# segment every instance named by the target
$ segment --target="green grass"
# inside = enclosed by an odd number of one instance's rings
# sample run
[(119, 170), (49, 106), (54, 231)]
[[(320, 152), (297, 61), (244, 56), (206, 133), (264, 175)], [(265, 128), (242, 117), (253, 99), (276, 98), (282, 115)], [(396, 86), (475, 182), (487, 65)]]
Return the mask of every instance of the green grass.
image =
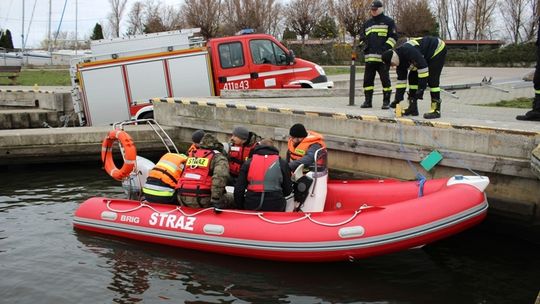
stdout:
[(532, 98), (529, 98), (521, 97), (511, 100), (502, 100), (498, 102), (494, 103), (484, 104), (478, 104), (481, 106), (499, 107), (518, 108), (525, 108), (523, 109), (531, 108), (532, 102)]
[[(17, 80), (17, 85), (26, 86), (33, 86), (35, 83), (39, 86), (70, 86), (71, 84), (68, 70), (27, 69), (23, 69), (20, 74)], [(327, 75), (350, 74), (350, 66), (331, 66), (329, 67), (323, 67)], [(6, 85), (10, 84), (9, 79), (0, 76), (0, 85)], [(359, 74), (364, 72), (364, 66), (356, 66), (356, 73)]]
[[(332, 75), (345, 74), (349, 74), (350, 72), (350, 67), (348, 66), (327, 66), (329, 67), (324, 67), (324, 68), (326, 75)], [(356, 73), (363, 73), (364, 69), (364, 67), (362, 66), (357, 66), (356, 69)]]
[[(43, 70), (35, 69), (27, 70), (23, 69), (18, 77), (16, 85), (27, 86), (33, 86), (35, 83), (39, 86), (71, 86), (70, 78), (68, 70), (49, 70), (45, 69)], [(0, 85), (6, 85), (10, 84), (10, 80), (4, 77), (0, 77)]]

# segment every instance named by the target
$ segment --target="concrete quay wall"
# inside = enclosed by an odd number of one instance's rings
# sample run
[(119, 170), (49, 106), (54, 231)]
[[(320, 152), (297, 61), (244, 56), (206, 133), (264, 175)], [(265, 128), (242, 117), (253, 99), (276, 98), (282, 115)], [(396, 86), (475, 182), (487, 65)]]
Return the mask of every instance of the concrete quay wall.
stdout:
[(0, 129), (15, 129), (53, 127), (58, 127), (66, 124), (73, 125), (76, 118), (73, 114), (73, 106), (71, 96), (69, 92), (59, 92), (44, 90), (22, 90), (0, 89), (0, 120)]
[[(0, 166), (24, 164), (60, 163), (89, 161), (101, 162), (101, 143), (112, 127), (76, 127), (74, 128), (53, 128), (31, 129), (0, 130)], [(154, 131), (148, 125), (140, 125), (136, 126), (126, 126), (125, 129), (135, 142), (138, 155), (157, 152), (166, 153), (166, 148)], [(163, 127), (175, 144), (184, 140), (174, 136), (180, 134), (173, 128)], [(118, 147), (113, 147), (114, 151), (118, 151)]]
[[(540, 144), (540, 134), (536, 132), (490, 128), (477, 126), (461, 126), (438, 122), (416, 121), (409, 119), (382, 118), (366, 115), (357, 116), (328, 112), (304, 111), (281, 108), (264, 107), (234, 102), (224, 103), (214, 99), (156, 99), (154, 103), (156, 120), (163, 125), (180, 128), (180, 138), (190, 138), (192, 130), (201, 128), (216, 133), (221, 141), (227, 141), (234, 126), (242, 125), (264, 137), (270, 137), (278, 141), (281, 154), (285, 155), (289, 127), (295, 123), (303, 123), (308, 128), (324, 134), (329, 150), (329, 168), (353, 172), (362, 172), (373, 177), (386, 177), (411, 180), (415, 178), (415, 172), (408, 164), (407, 160), (411, 161), (416, 169), (428, 178), (444, 177), (456, 174), (472, 175), (469, 169), (490, 177), (491, 183), (487, 190), (492, 210), (528, 222), (540, 223), (540, 181), (531, 170), (531, 151)], [(434, 149), (439, 150), (445, 158), (428, 173), (417, 164)]]

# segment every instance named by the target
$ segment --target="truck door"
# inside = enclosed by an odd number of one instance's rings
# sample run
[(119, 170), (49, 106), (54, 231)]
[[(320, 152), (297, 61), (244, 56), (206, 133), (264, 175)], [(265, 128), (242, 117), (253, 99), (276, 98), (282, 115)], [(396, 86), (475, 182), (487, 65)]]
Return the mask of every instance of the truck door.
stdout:
[(213, 56), (214, 64), (213, 62), (215, 80), (218, 91), (225, 90), (246, 90), (252, 88), (252, 81), (249, 66), (246, 62), (246, 57), (243, 50), (242, 43), (239, 41), (229, 42), (221, 43), (217, 45), (217, 57), (214, 53)]
[(255, 89), (278, 88), (283, 88), (290, 80), (294, 78), (294, 68), (287, 63), (286, 51), (273, 41), (268, 39), (254, 39), (249, 41), (250, 57), (250, 70), (252, 78), (252, 88)]

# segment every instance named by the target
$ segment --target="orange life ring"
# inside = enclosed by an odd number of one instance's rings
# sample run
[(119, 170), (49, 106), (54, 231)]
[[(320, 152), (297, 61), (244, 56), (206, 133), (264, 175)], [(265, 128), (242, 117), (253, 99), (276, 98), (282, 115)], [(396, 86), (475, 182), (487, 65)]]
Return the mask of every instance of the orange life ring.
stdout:
[[(124, 130), (113, 130), (108, 133), (107, 137), (103, 140), (102, 145), (101, 157), (104, 164), (105, 171), (113, 178), (120, 181), (129, 176), (135, 166), (136, 154), (136, 148), (132, 139)], [(112, 146), (118, 139), (124, 151), (123, 156), (124, 163), (120, 169), (115, 166), (112, 153)]]

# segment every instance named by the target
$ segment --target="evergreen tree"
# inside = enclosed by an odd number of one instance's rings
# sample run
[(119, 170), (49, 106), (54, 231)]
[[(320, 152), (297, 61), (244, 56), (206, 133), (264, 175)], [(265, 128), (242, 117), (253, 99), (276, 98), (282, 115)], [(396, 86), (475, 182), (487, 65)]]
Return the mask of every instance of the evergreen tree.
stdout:
[(99, 23), (96, 23), (95, 27), (94, 27), (92, 35), (90, 36), (90, 40), (99, 40), (104, 38), (102, 27)]
[(12, 37), (11, 33), (9, 29), (8, 28), (5, 32), (4, 36), (3, 34), (4, 44), (4, 48), (10, 50), (14, 49), (13, 40), (12, 42)]
[(4, 32), (3, 30), (2, 30), (0, 30), (0, 48), (5, 48), (4, 43), (4, 38), (5, 40), (4, 35), (5, 37)]
[(316, 24), (311, 34), (313, 38), (330, 39), (336, 38), (338, 34), (338, 28), (334, 19), (335, 18), (333, 18), (326, 14), (326, 15), (322, 17), (320, 21)]
[(289, 40), (296, 40), (297, 36), (297, 34), (293, 31), (288, 28), (290, 27), (286, 27), (283, 33), (283, 39), (284, 41)]

